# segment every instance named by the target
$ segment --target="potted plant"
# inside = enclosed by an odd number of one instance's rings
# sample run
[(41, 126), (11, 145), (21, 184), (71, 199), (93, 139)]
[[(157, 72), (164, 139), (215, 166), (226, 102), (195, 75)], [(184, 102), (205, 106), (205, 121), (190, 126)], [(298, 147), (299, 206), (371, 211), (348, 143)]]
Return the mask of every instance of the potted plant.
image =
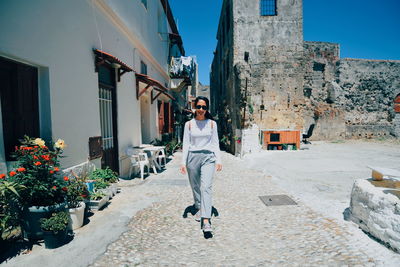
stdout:
[(53, 249), (58, 247), (64, 244), (66, 239), (67, 233), (67, 228), (69, 220), (69, 214), (64, 211), (59, 212), (52, 213), (52, 215), (48, 218), (41, 218), (40, 221), (41, 228), (43, 231), (43, 237), (45, 244), (45, 248), (49, 249)]
[(10, 181), (24, 187), (21, 191), (19, 200), (21, 207), (21, 223), (25, 237), (29, 239), (40, 239), (43, 233), (40, 227), (40, 219), (49, 216), (52, 212), (65, 209), (65, 196), (68, 189), (64, 180), (59, 177), (60, 167), (58, 158), (60, 157), (65, 147), (64, 141), (60, 139), (50, 148), (46, 146), (45, 141), (39, 138), (30, 138), (26, 136), (21, 142), (21, 145), (16, 147), (14, 155), (17, 161), (17, 168), (9, 173)]
[(116, 173), (109, 168), (108, 167), (105, 169), (97, 169), (93, 171), (89, 174), (89, 179), (96, 181), (94, 186), (95, 190), (104, 189), (106, 189), (109, 185), (109, 189), (112, 193), (111, 197), (117, 193), (117, 186), (114, 184), (118, 182), (118, 177), (117, 173)]
[(77, 177), (70, 178), (66, 176), (62, 179), (67, 182), (67, 189), (68, 189), (66, 194), (67, 206), (69, 214), (69, 219), (68, 230), (74, 230), (82, 227), (84, 221), (84, 217), (85, 209), (86, 205), (84, 201), (89, 194), (86, 186), (83, 180)]
[(107, 195), (104, 192), (99, 191), (92, 193), (90, 196), (90, 200), (88, 203), (89, 208), (92, 210), (98, 210), (100, 209), (107, 203), (108, 199)]
[(18, 199), (20, 195), (18, 192), (24, 187), (13, 182), (8, 181), (5, 174), (0, 174), (0, 247), (8, 247), (4, 243), (14, 237), (18, 231), (19, 222), (18, 209)]

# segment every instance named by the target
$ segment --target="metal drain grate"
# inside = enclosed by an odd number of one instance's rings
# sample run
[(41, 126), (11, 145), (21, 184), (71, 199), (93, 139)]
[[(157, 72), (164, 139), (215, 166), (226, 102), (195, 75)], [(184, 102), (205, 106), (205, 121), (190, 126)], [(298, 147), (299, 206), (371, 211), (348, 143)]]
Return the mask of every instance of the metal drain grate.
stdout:
[(297, 203), (287, 195), (269, 195), (265, 196), (259, 196), (259, 197), (263, 203), (267, 206), (271, 206), (288, 205), (297, 205)]
[(188, 186), (189, 184), (187, 180), (177, 179), (165, 179), (161, 180), (154, 180), (149, 183), (149, 185), (158, 185), (175, 186)]

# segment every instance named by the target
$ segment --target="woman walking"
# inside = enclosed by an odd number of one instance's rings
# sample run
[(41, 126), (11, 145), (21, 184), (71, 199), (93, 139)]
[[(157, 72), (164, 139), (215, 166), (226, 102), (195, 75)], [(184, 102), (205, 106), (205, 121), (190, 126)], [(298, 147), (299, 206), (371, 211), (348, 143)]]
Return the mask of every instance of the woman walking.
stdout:
[(198, 222), (203, 218), (203, 225), (202, 230), (205, 232), (212, 232), (210, 221), (212, 206), (212, 182), (215, 170), (222, 171), (217, 125), (208, 111), (209, 107), (209, 101), (206, 97), (198, 96), (195, 101), (195, 105), (196, 109), (194, 118), (186, 123), (184, 128), (182, 164), (180, 170), (182, 174), (188, 173), (190, 183), (192, 190), (196, 211), (195, 218)]

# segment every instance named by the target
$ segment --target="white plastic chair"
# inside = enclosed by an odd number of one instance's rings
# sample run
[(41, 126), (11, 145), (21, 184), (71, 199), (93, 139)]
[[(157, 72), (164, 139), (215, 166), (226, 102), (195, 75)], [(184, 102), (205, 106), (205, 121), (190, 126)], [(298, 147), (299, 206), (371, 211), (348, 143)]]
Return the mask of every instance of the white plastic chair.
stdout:
[(147, 167), (147, 173), (149, 176), (150, 164), (146, 153), (139, 153), (135, 155), (130, 155), (131, 164), (129, 172), (129, 177), (131, 177), (133, 167), (139, 167), (140, 169), (141, 179), (144, 180), (144, 168)]
[(166, 164), (166, 159), (165, 150), (163, 148), (159, 150), (157, 154), (157, 158), (159, 166), (162, 167), (162, 161), (164, 161), (164, 168)]

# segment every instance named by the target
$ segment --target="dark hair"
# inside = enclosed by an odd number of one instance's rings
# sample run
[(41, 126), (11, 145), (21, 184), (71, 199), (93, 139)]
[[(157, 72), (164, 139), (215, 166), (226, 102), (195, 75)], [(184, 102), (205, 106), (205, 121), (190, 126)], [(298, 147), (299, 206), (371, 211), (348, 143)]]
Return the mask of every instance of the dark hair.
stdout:
[[(198, 96), (195, 100), (195, 106), (197, 106), (197, 103), (201, 100), (202, 100), (206, 103), (207, 109), (206, 114), (205, 112), (205, 116), (208, 120), (209, 119), (213, 120), (213, 118), (209, 111), (209, 99), (206, 97), (202, 96)], [(194, 114), (194, 117), (196, 117), (196, 111)]]

